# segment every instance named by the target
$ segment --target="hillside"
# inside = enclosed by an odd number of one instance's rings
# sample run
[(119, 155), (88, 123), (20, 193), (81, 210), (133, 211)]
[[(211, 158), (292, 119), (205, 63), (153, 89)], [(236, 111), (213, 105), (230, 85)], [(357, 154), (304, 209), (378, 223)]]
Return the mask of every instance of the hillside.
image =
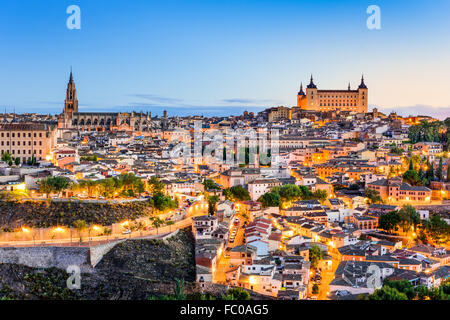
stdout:
[(66, 288), (66, 280), (69, 276), (65, 271), (54, 269), (39, 270), (26, 267), (20, 265), (0, 264), (0, 299), (3, 297), (17, 299), (74, 299), (143, 300), (152, 296), (172, 293), (176, 279), (183, 279), (187, 284), (195, 282), (194, 240), (190, 229), (184, 229), (172, 238), (166, 241), (152, 240), (130, 240), (118, 245), (110, 251), (96, 267), (92, 274), (82, 274), (81, 285), (81, 290), (71, 291)]

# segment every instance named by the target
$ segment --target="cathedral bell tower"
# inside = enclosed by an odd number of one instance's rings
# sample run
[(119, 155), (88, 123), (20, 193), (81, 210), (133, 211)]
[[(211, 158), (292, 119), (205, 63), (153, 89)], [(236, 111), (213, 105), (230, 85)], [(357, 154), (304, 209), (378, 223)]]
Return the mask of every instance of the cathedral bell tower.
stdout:
[(73, 113), (77, 113), (78, 111), (78, 105), (77, 94), (75, 84), (73, 79), (72, 70), (71, 70), (69, 82), (67, 87), (65, 103), (64, 111), (64, 115), (69, 116), (67, 117), (72, 118)]

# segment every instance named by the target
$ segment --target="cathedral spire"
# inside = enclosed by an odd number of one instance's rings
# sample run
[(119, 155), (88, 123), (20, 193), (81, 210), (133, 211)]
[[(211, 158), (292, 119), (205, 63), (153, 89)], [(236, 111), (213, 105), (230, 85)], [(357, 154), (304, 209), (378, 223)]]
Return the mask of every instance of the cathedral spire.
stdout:
[(367, 87), (364, 82), (364, 74), (363, 74), (361, 79), (361, 83), (359, 87), (361, 89), (367, 89)]
[(73, 83), (73, 78), (72, 67), (71, 65), (70, 72), (70, 76), (69, 83)]
[(313, 79), (313, 75), (311, 73), (310, 84), (306, 87), (309, 88), (317, 89), (317, 87), (314, 83)]
[(303, 95), (304, 97), (305, 94), (303, 90), (303, 86), (301, 81), (300, 90), (298, 93), (298, 95)]
[(69, 82), (67, 86), (65, 103), (64, 114), (69, 115), (67, 116), (72, 117), (73, 113), (79, 112), (78, 111), (78, 104), (76, 88), (75, 83), (73, 79), (72, 66), (71, 69)]

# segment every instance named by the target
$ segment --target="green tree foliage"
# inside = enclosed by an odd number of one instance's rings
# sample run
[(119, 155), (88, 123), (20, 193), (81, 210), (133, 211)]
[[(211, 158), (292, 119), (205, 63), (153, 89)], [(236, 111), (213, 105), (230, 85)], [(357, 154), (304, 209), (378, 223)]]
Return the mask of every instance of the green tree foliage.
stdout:
[(170, 198), (172, 197), (166, 196), (161, 192), (157, 192), (159, 193), (154, 194), (151, 200), (152, 206), (156, 209), (163, 212), (167, 210), (176, 208), (176, 206), (177, 206), (175, 201)]
[(213, 196), (208, 196), (207, 202), (208, 204), (208, 211), (209, 215), (214, 215), (216, 212), (217, 208), (217, 204), (219, 201), (219, 197), (216, 195), (211, 195)]
[(402, 177), (404, 182), (408, 183), (413, 186), (419, 186), (423, 185), (423, 181), (419, 175), (419, 174), (417, 171), (413, 170), (409, 170), (405, 172)]
[(386, 279), (383, 282), (382, 288), (375, 290), (374, 293), (364, 298), (368, 300), (439, 300), (449, 300), (448, 283), (443, 283), (439, 288), (435, 288), (429, 289), (422, 285), (415, 287), (407, 280), (401, 280), (397, 281)]
[(222, 296), (222, 299), (225, 300), (233, 300), (244, 301), (251, 300), (249, 292), (246, 291), (241, 288), (230, 288), (227, 293), (227, 294)]
[(73, 226), (77, 229), (79, 236), (80, 242), (82, 242), (82, 237), (81, 233), (87, 229), (88, 229), (89, 226), (87, 222), (83, 220), (80, 219), (73, 222)]
[(8, 163), (10, 163), (12, 161), (12, 157), (10, 153), (8, 151), (4, 153), (3, 154), (1, 158), (2, 161)]
[(272, 188), (271, 192), (279, 195), (281, 199), (282, 203), (288, 203), (293, 201), (302, 200), (311, 200), (316, 199), (322, 202), (326, 200), (328, 195), (325, 190), (317, 190), (313, 193), (307, 186), (299, 186), (291, 184), (287, 184), (285, 185)]
[(444, 219), (439, 215), (435, 214), (428, 220), (423, 222), (423, 228), (426, 236), (431, 238), (434, 243), (438, 244), (447, 243), (450, 239), (450, 227)]
[(55, 177), (47, 177), (47, 178), (40, 181), (39, 180), (38, 186), (41, 193), (47, 194), (47, 198), (48, 197), (53, 193), (58, 193), (58, 194), (65, 190), (69, 188), (70, 184), (70, 180), (66, 178), (57, 176)]
[(143, 193), (145, 190), (145, 186), (141, 179), (133, 174), (132, 173), (128, 174), (122, 174), (116, 177), (109, 178), (100, 180), (83, 180), (79, 181), (79, 183), (72, 186), (73, 190), (83, 190), (87, 191), (88, 196), (91, 197), (96, 195), (99, 196), (103, 196), (106, 198), (112, 198), (117, 195), (121, 194), (119, 195), (126, 197), (134, 197), (139, 194)]
[(311, 267), (313, 268), (317, 268), (319, 261), (323, 258), (323, 254), (322, 250), (319, 246), (315, 245), (313, 245), (309, 250), (309, 259), (311, 263)]
[(257, 200), (262, 203), (263, 208), (272, 207), (280, 207), (281, 205), (281, 198), (279, 194), (273, 192), (269, 192), (261, 196), (261, 197)]
[(391, 154), (399, 155), (401, 156), (403, 154), (404, 150), (396, 146), (393, 146), (390, 151)]
[(14, 160), (14, 164), (17, 166), (19, 166), (21, 162), (20, 163), (20, 158), (18, 157), (17, 156)]
[(95, 155), (91, 155), (85, 156), (80, 157), (80, 161), (82, 161), (97, 162), (98, 160), (98, 156), (94, 154)]
[(400, 221), (398, 213), (395, 211), (393, 211), (383, 215), (379, 218), (379, 228), (388, 231), (388, 232), (395, 231)]
[(373, 294), (368, 297), (368, 300), (408, 300), (408, 298), (405, 294), (400, 292), (396, 289), (388, 286), (384, 286), (380, 289), (376, 289)]
[(312, 287), (312, 294), (313, 294), (317, 295), (319, 292), (319, 288), (318, 284), (315, 283)]
[(441, 157), (440, 156), (439, 163), (438, 167), (436, 171), (436, 176), (439, 181), (442, 181), (443, 179), (443, 158)]
[(160, 193), (164, 193), (165, 186), (163, 182), (160, 181), (157, 177), (153, 176), (148, 182), (150, 191), (153, 194)]
[(297, 185), (287, 184), (285, 185), (272, 188), (272, 192), (279, 194), (283, 202), (288, 202), (298, 200), (302, 195), (302, 193), (300, 189)]
[(383, 203), (383, 201), (378, 191), (373, 189), (369, 189), (371, 188), (365, 190), (365, 198), (366, 196), (369, 200), (369, 203), (372, 204), (379, 204)]
[(404, 231), (402, 232), (407, 232), (411, 230), (411, 227), (417, 228), (420, 223), (420, 216), (417, 212), (415, 208), (409, 205), (405, 206), (397, 212), (398, 211), (393, 211), (384, 215), (379, 218), (379, 228), (388, 231), (396, 231), (399, 227)]
[(422, 121), (420, 124), (409, 127), (409, 134), (408, 132), (409, 139), (412, 143), (423, 142), (438, 142), (442, 143), (447, 144), (449, 140), (450, 132), (448, 129), (450, 128), (450, 122), (448, 117), (444, 122), (438, 121), (432, 122)]
[(407, 205), (398, 211), (399, 218), (400, 220), (399, 225), (402, 229), (404, 233), (410, 231), (411, 227), (414, 227), (414, 230), (420, 223), (420, 216), (419, 214), (413, 206), (409, 205)]
[(234, 201), (241, 201), (250, 200), (251, 198), (249, 193), (247, 189), (246, 189), (240, 185), (238, 185), (224, 190), (224, 194), (226, 198), (226, 199)]
[(205, 190), (220, 190), (220, 188), (214, 181), (209, 179), (205, 179), (203, 182), (203, 183)]

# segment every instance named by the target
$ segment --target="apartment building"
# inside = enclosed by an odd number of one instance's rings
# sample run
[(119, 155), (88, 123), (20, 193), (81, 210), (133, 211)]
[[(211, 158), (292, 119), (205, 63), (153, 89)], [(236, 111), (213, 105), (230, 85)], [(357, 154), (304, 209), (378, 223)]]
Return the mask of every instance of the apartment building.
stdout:
[(41, 123), (5, 123), (0, 125), (0, 151), (2, 155), (5, 153), (10, 153), (12, 157), (21, 159), (21, 163), (25, 163), (34, 156), (38, 160), (43, 160), (50, 155), (52, 149), (56, 147), (57, 141), (57, 127)]

